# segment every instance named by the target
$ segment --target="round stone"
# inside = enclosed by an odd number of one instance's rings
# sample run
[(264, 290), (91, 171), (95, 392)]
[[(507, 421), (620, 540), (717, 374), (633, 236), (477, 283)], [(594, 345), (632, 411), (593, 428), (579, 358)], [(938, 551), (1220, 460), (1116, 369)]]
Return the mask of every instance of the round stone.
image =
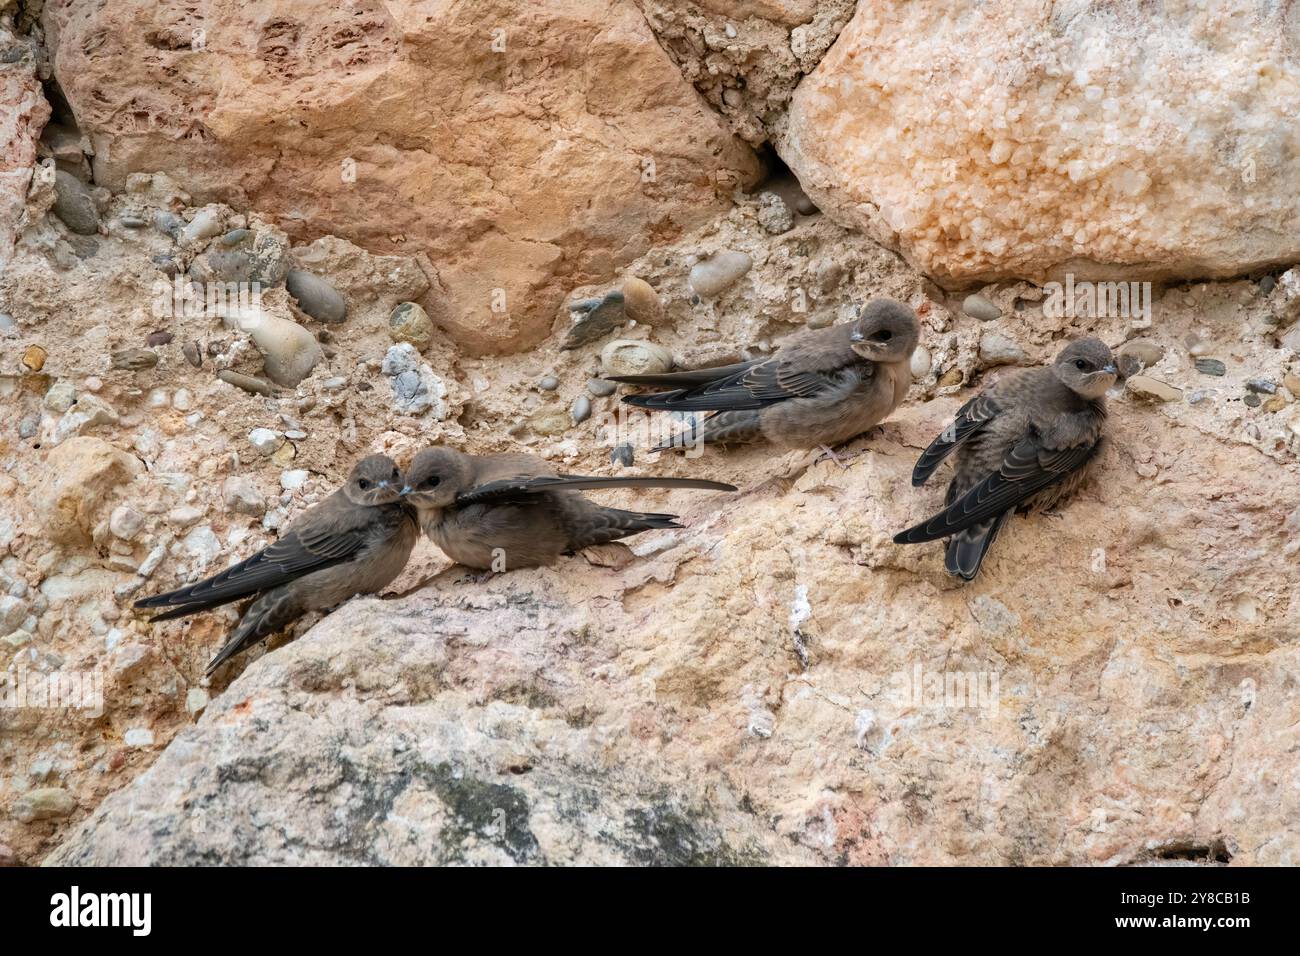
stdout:
[(433, 323), (425, 310), (419, 304), (412, 302), (404, 302), (395, 307), (389, 318), (389, 329), (391, 338), (398, 343), (405, 342), (410, 344), (418, 350), (423, 350), (431, 344), (434, 330)]

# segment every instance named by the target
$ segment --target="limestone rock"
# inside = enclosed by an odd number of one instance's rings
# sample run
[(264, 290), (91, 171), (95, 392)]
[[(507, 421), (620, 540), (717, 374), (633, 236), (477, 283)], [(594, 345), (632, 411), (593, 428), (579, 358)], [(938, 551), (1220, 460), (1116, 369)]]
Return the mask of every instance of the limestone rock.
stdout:
[(80, 436), (70, 438), (51, 451), (46, 462), (46, 480), (31, 491), (32, 503), (44, 534), (54, 541), (75, 544), (87, 542), (96, 524), (112, 510), (113, 493), (120, 486), (129, 482), (144, 470), (142, 463), (135, 457), (99, 438)]
[(942, 282), (1073, 272), (1080, 277), (1232, 275), (1300, 259), (1300, 234), (1292, 227), (1300, 212), (1300, 155), (1289, 146), (1290, 126), (1278, 119), (1290, 113), (1300, 76), (1294, 19), (1285, 7), (1262, 8), (1252, 0), (1200, 5), (1141, 6), (1087, 1), (1045, 9), (1034, 0), (966, 0), (951, 4), (890, 0), (861, 5), (828, 54), (795, 92), (779, 150), (821, 209), (901, 251), (914, 265)]

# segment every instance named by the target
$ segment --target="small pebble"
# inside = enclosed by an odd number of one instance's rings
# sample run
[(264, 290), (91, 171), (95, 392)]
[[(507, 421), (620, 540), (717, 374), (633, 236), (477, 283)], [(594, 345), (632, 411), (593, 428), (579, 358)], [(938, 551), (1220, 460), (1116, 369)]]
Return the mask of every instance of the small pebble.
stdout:
[(1159, 402), (1176, 402), (1181, 400), (1182, 396), (1181, 390), (1164, 382), (1146, 376), (1138, 375), (1129, 378), (1126, 383), (1126, 388), (1139, 398)]
[(126, 731), (123, 736), (123, 741), (126, 746), (136, 748), (153, 746), (155, 739), (153, 731), (147, 728), (131, 728)]
[(1215, 359), (1202, 358), (1195, 361), (1195, 368), (1202, 374), (1219, 377), (1226, 375), (1226, 366), (1222, 361)]
[(208, 691), (200, 687), (188, 689), (185, 700), (186, 711), (192, 715), (196, 715), (202, 712), (207, 706), (209, 702), (209, 695)]
[(588, 380), (586, 386), (587, 390), (592, 396), (599, 397), (605, 397), (614, 393), (617, 388), (617, 384), (598, 378), (593, 378)]
[(626, 317), (638, 323), (652, 326), (660, 324), (665, 318), (662, 303), (658, 294), (649, 283), (636, 276), (630, 276), (622, 283), (622, 290)]
[(1022, 347), (1012, 339), (1000, 333), (990, 331), (981, 336), (979, 344), (979, 357), (986, 366), (991, 366), (1007, 364), (1020, 364), (1027, 360), (1027, 356)]
[(751, 269), (753, 264), (752, 258), (748, 254), (732, 251), (723, 251), (708, 260), (697, 264), (690, 270), (689, 283), (692, 290), (699, 295), (708, 298), (716, 297), (735, 283)]
[(300, 384), (325, 357), (325, 352), (310, 331), (296, 322), (264, 314), (251, 330), (250, 335), (255, 345), (264, 358), (264, 371), (267, 377), (277, 385), (292, 388)]
[(664, 347), (651, 342), (632, 340), (614, 340), (605, 346), (601, 354), (601, 366), (605, 375), (651, 374), (669, 371), (673, 364), (672, 353)]
[(231, 230), (221, 237), (219, 241), (223, 246), (230, 247), (236, 246), (252, 236), (251, 230), (244, 228), (240, 228)]
[(18, 432), (20, 438), (25, 440), (35, 437), (39, 430), (40, 422), (39, 414), (33, 413), (26, 416), (20, 421)]
[(592, 410), (590, 399), (586, 396), (579, 396), (572, 406), (571, 415), (574, 424), (580, 424), (589, 418)]
[(559, 385), (559, 380), (553, 376), (547, 376), (538, 381), (538, 388), (543, 391), (553, 391), (557, 389)]
[(340, 293), (326, 280), (312, 273), (301, 270), (290, 269), (286, 277), (286, 288), (303, 312), (319, 321), (329, 323), (342, 323), (346, 317), (346, 302)]
[(68, 381), (60, 381), (53, 384), (47, 392), (43, 403), (46, 408), (58, 414), (65, 412), (75, 403), (76, 397), (75, 385)]
[(611, 450), (610, 459), (612, 463), (619, 464), (625, 467), (629, 467), (633, 465), (635, 460), (633, 446), (629, 443), (624, 443), (617, 446)]
[[(157, 230), (174, 238), (178, 235), (182, 226), (181, 220), (171, 212), (164, 210), (157, 210), (153, 216), (153, 225)], [(159, 256), (153, 260), (157, 263)]]
[(557, 436), (563, 433), (569, 428), (570, 418), (561, 408), (543, 407), (529, 417), (528, 424), (534, 433), (544, 436)]
[(1250, 407), (1260, 407), (1262, 400), (1259, 395), (1253, 392), (1247, 392), (1244, 397), (1243, 400), (1246, 405)]
[(1188, 392), (1186, 401), (1190, 405), (1196, 405), (1212, 397), (1214, 393), (1213, 390), (1203, 389), (1198, 389)]
[(270, 429), (264, 428), (256, 428), (249, 432), (248, 440), (261, 455), (270, 455), (282, 445), (284, 440), (280, 434)]
[(291, 492), (300, 489), (307, 481), (309, 477), (309, 472), (304, 469), (285, 470), (281, 475), (280, 482), (282, 490)]
[(133, 229), (143, 228), (148, 224), (146, 220), (136, 215), (128, 214), (121, 215), (118, 221), (124, 228)]
[(569, 309), (573, 324), (568, 330), (560, 347), (567, 350), (576, 348), (594, 341), (623, 326), (626, 320), (625, 297), (623, 291), (613, 290), (601, 298), (583, 300), (570, 304)]
[(1278, 387), (1276, 383), (1268, 379), (1260, 378), (1251, 378), (1245, 384), (1246, 389), (1251, 392), (1262, 394), (1272, 395), (1276, 393)]
[(48, 353), (44, 348), (38, 345), (33, 345), (25, 350), (22, 360), (22, 365), (29, 370), (33, 372), (39, 372), (44, 367)]
[(1293, 397), (1300, 399), (1300, 374), (1289, 372), (1283, 377), (1283, 382), (1288, 391), (1290, 391)]
[(1262, 277), (1258, 284), (1258, 290), (1260, 295), (1267, 296), (1272, 292), (1276, 285), (1276, 279), (1270, 275)]
[(910, 367), (911, 373), (914, 379), (921, 379), (927, 376), (931, 368), (931, 356), (928, 350), (923, 347), (917, 347), (913, 353), (910, 360)]
[(182, 243), (186, 243), (214, 237), (221, 232), (220, 216), (215, 209), (205, 208), (198, 211), (188, 224), (182, 228), (179, 239)]
[(254, 517), (261, 517), (266, 511), (267, 503), (252, 480), (243, 476), (229, 476), (223, 484), (223, 502), (227, 510)]
[(425, 309), (415, 302), (404, 302), (395, 307), (389, 318), (389, 329), (391, 338), (397, 343), (406, 342), (422, 351), (432, 343), (434, 326)]
[(14, 817), (24, 823), (68, 817), (77, 808), (76, 800), (67, 790), (60, 788), (38, 788), (19, 795), (14, 801), (12, 812)]
[(969, 316), (981, 321), (993, 321), (1002, 315), (1001, 309), (982, 294), (975, 293), (967, 296), (963, 302), (963, 311)]
[(174, 337), (172, 333), (167, 331), (160, 330), (152, 333), (146, 338), (146, 344), (151, 347), (155, 347), (168, 344), (173, 341)]
[(801, 215), (812, 215), (818, 212), (818, 208), (812, 200), (805, 194), (801, 193), (795, 200), (795, 209)]
[(56, 172), (55, 187), (55, 202), (51, 211), (73, 232), (82, 235), (93, 235), (98, 232), (100, 223), (97, 207), (89, 188), (80, 179), (59, 168)]
[(1163, 347), (1149, 339), (1139, 338), (1134, 339), (1123, 345), (1119, 351), (1119, 363), (1122, 371), (1126, 377), (1156, 365), (1163, 357), (1165, 352)]
[(229, 370), (225, 369), (218, 371), (217, 376), (220, 380), (251, 393), (267, 397), (273, 396), (274, 392), (273, 386), (264, 380)]
[(760, 226), (769, 234), (778, 235), (790, 230), (794, 224), (793, 216), (783, 199), (775, 193), (765, 192), (760, 196), (757, 217)]
[(114, 351), (111, 355), (112, 368), (129, 371), (140, 371), (155, 367), (159, 360), (157, 353), (145, 348), (129, 348)]
[(202, 354), (198, 343), (194, 341), (188, 341), (182, 347), (182, 353), (187, 362), (193, 367), (198, 368), (202, 366)]
[(152, 257), (151, 261), (166, 275), (170, 278), (174, 278), (179, 273), (179, 268), (171, 256), (165, 255), (157, 255)]

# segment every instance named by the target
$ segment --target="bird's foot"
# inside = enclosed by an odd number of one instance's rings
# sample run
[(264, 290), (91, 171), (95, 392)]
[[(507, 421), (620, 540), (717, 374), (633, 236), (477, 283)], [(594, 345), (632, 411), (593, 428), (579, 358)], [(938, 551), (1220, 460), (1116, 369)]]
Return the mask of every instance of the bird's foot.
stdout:
[[(827, 459), (831, 460), (842, 469), (847, 470), (849, 467), (844, 458), (837, 454), (834, 449), (826, 445), (817, 446), (821, 453), (814, 461), (814, 464)], [(845, 456), (845, 458), (852, 457), (857, 456)]]

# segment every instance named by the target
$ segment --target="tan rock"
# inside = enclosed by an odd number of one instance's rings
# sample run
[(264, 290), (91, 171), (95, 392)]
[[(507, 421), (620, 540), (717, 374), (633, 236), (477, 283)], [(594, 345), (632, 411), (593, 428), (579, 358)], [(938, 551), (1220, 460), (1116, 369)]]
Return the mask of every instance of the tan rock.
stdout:
[[(37, 48), (33, 45), (26, 49), (20, 60), (4, 65), (4, 80), (0, 85), (0, 271), (12, 252), (16, 228), (20, 222), (36, 162), (39, 137), (50, 115), (50, 108), (43, 94), (40, 80), (36, 77)], [(7, 18), (0, 25), (0, 48), (15, 51), (23, 49), (27, 44), (17, 39)], [(52, 163), (44, 168), (49, 175), (50, 203), (53, 199), (54, 167)]]
[(31, 498), (42, 533), (55, 542), (74, 544), (87, 542), (95, 525), (112, 511), (113, 492), (145, 469), (137, 458), (101, 439), (87, 436), (78, 436), (69, 439), (56, 447), (47, 457), (45, 481), (31, 490)]
[(1300, 154), (1286, 146), (1289, 128), (1276, 119), (1289, 113), (1300, 86), (1294, 22), (1284, 7), (1263, 10), (1252, 0), (1231, 0), (1209, 6), (1076, 3), (1066, 13), (1046, 11), (1036, 0), (941, 3), (888, 0), (861, 5), (828, 54), (796, 90), (779, 150), (821, 209), (901, 251), (917, 267), (936, 278), (966, 281), (1072, 272), (1081, 277), (1231, 275), (1300, 258), (1300, 234), (1291, 226), (1300, 214)]
[(556, 0), (541, 5), (489, 0), (466, 5), (425, 2), (363, 8), (311, 0), (285, 8), (271, 0), (216, 0), (205, 9), (209, 28), (200, 50), (192, 50), (192, 24), (181, 11), (161, 12), (151, 0), (131, 0), (92, 8), (59, 0), (43, 9), (55, 72), (95, 150), (95, 181), (119, 190), (133, 171), (165, 170), (201, 202), (217, 199), (257, 208), (297, 238), (335, 232), (372, 250), (422, 256), (435, 287), (421, 303), (465, 347), (480, 352), (523, 350), (546, 336), (569, 287), (605, 280), (657, 241), (674, 237), (720, 209), (733, 183), (751, 181), (759, 170), (751, 150), (729, 134), (661, 48), (635, 4)]

